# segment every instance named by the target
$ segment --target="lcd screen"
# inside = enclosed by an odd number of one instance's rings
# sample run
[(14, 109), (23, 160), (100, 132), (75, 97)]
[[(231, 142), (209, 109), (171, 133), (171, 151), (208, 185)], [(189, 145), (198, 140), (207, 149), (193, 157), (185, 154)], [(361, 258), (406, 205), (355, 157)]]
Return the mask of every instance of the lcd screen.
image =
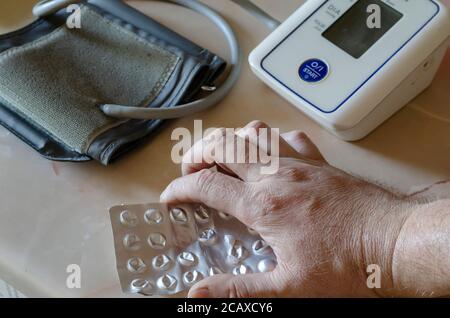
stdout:
[[(404, 15), (382, 1), (378, 0), (359, 0), (330, 27), (323, 33), (323, 36), (337, 46), (355, 58), (360, 58), (366, 52), (394, 26)], [(374, 26), (371, 22), (379, 17), (380, 24)], [(377, 11), (368, 10), (370, 5), (375, 5)]]

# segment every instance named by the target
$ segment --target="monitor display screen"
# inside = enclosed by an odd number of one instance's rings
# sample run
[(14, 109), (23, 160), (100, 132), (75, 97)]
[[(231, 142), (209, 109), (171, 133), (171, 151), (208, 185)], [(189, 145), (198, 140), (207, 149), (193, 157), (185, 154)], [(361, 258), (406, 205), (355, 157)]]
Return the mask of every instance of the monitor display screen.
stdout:
[[(360, 58), (366, 52), (394, 26), (404, 15), (380, 0), (359, 0), (346, 12), (330, 27), (323, 33), (323, 36), (337, 46), (355, 58)], [(374, 12), (368, 10), (370, 5), (377, 5), (380, 10), (378, 10), (381, 23), (377, 27), (373, 27), (369, 22), (373, 17)]]

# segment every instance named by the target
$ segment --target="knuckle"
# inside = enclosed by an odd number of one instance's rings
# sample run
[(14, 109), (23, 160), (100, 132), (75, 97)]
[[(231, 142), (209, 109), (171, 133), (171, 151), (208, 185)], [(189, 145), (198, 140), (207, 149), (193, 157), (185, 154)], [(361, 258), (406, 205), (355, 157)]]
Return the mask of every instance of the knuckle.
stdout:
[(197, 187), (200, 191), (201, 192), (207, 193), (210, 187), (210, 186), (214, 181), (215, 177), (215, 173), (207, 169), (203, 170), (202, 170), (197, 174), (196, 183)]
[(247, 287), (246, 283), (239, 279), (231, 279), (233, 280), (229, 280), (228, 286), (227, 291), (228, 289), (228, 298), (248, 298), (252, 297), (248, 287)]
[(251, 122), (245, 127), (248, 128), (258, 129), (263, 128), (267, 128), (268, 126), (267, 124), (259, 120), (256, 120)]
[(308, 140), (308, 137), (305, 132), (304, 132), (300, 130), (297, 130), (292, 132), (292, 137), (298, 140), (303, 141)]
[(286, 140), (297, 145), (299, 147), (309, 143), (309, 138), (303, 131), (297, 130), (298, 131), (293, 131), (285, 135)]

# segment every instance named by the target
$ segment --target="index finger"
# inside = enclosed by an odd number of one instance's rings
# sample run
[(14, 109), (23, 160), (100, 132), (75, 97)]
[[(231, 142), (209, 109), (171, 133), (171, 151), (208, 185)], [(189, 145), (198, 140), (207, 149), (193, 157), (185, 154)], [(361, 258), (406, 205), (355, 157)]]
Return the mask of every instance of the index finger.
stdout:
[(240, 180), (221, 173), (208, 170), (202, 170), (202, 171), (179, 178), (172, 182), (161, 195), (161, 202), (172, 204), (179, 203), (202, 203), (216, 210), (230, 214), (234, 216), (250, 228), (253, 224), (253, 217), (246, 212), (251, 204), (250, 188), (247, 184)]

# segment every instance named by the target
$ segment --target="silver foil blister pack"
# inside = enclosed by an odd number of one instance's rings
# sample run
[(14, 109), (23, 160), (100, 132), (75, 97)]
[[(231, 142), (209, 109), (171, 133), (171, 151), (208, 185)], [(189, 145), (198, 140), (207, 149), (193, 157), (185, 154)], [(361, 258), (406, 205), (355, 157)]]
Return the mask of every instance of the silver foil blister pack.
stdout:
[(254, 231), (248, 228), (234, 217), (199, 204), (183, 204), (172, 206), (158, 203), (154, 204), (117, 206), (110, 209), (110, 214), (114, 237), (118, 273), (123, 291), (129, 293), (137, 293), (149, 296), (164, 296), (175, 295), (185, 291), (206, 277), (224, 273), (239, 275), (272, 271), (276, 266), (276, 258), (270, 246)]

